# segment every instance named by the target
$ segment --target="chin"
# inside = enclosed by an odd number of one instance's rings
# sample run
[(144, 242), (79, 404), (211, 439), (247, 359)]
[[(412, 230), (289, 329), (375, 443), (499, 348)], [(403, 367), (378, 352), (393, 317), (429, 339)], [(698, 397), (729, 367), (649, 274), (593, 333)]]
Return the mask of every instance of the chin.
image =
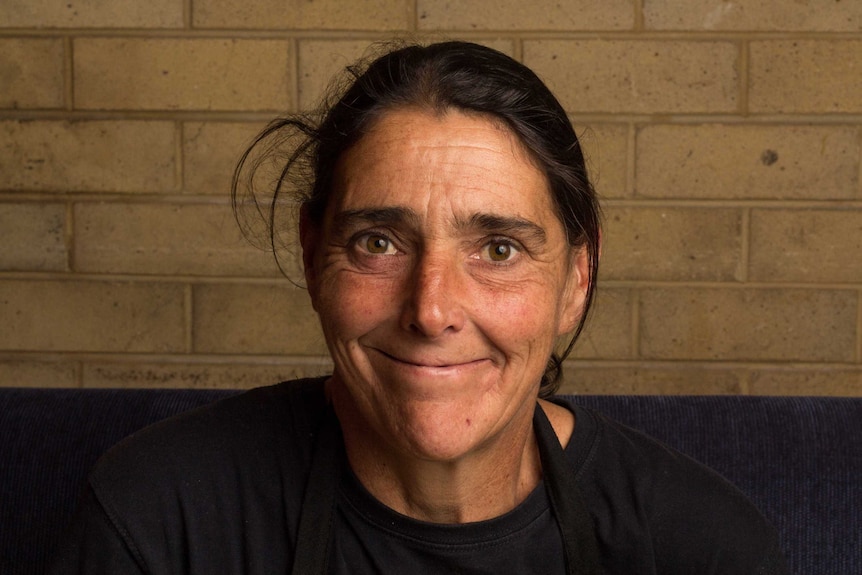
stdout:
[[(395, 438), (398, 448), (406, 451), (414, 457), (429, 461), (446, 461), (453, 462), (479, 452), (501, 434), (506, 427), (501, 418), (495, 419), (488, 416), (487, 410), (492, 407), (487, 401), (469, 403), (414, 401), (397, 407), (392, 411), (398, 414), (395, 419), (386, 422), (391, 437)], [(497, 406), (496, 411), (505, 410), (505, 406)]]
[(398, 426), (400, 431), (398, 442), (404, 442), (404, 448), (408, 449), (412, 455), (420, 459), (438, 461), (454, 461), (466, 456), (476, 449), (481, 442), (482, 431), (476, 423), (467, 417), (457, 413), (449, 414), (436, 413), (432, 414), (417, 414), (409, 421), (403, 422)]

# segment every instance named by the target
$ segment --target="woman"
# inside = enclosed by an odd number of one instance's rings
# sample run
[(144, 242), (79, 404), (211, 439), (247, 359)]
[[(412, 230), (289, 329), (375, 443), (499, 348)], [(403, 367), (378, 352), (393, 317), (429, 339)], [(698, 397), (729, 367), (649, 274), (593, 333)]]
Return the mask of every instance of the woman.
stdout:
[[(598, 262), (600, 217), (576, 136), (559, 103), (533, 73), (510, 58), (478, 45), (457, 42), (398, 49), (371, 63), (315, 127), (294, 118), (273, 123), (252, 148), (270, 153), (285, 134), (307, 135), (287, 162), (271, 205), (270, 226), (275, 239), (280, 192), (307, 166), (312, 176), (300, 212), (300, 235), (307, 286), (334, 362), (332, 377), (259, 389), (149, 429), (108, 454), (93, 473), (80, 520), (68, 546), (69, 561), (87, 573), (405, 573), (785, 573), (774, 532), (744, 497), (708, 470), (633, 431), (568, 402), (553, 399), (562, 361), (583, 325), (592, 297)], [(559, 357), (553, 351), (565, 334), (573, 334)]]

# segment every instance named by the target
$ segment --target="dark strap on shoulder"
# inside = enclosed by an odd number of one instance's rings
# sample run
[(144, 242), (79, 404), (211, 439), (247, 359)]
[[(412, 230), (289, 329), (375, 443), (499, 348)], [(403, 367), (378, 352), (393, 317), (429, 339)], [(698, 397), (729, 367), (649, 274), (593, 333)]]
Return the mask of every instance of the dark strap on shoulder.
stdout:
[(325, 416), (315, 441), (309, 476), (302, 503), (292, 570), (292, 575), (312, 575), (328, 573), (328, 560), (330, 552), (336, 501), (344, 457), (339, 424), (331, 406), (327, 406)]
[(542, 465), (544, 481), (554, 515), (562, 536), (566, 558), (567, 570), (570, 575), (598, 575), (600, 572), (598, 548), (593, 521), (587, 510), (583, 496), (575, 479), (572, 465), (568, 462), (562, 447), (543, 409), (537, 404), (534, 415), (534, 427)]

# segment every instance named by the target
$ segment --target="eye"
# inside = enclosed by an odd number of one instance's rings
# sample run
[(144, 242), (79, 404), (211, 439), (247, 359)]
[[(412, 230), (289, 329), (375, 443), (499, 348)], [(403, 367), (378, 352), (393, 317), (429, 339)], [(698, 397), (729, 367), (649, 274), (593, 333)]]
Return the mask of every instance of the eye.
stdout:
[(378, 255), (391, 255), (396, 253), (396, 250), (391, 240), (385, 236), (380, 234), (366, 234), (358, 238), (357, 243), (359, 247), (368, 253)]
[(496, 263), (506, 262), (511, 260), (518, 253), (518, 249), (510, 242), (502, 240), (495, 240), (486, 244), (482, 249), (482, 257)]

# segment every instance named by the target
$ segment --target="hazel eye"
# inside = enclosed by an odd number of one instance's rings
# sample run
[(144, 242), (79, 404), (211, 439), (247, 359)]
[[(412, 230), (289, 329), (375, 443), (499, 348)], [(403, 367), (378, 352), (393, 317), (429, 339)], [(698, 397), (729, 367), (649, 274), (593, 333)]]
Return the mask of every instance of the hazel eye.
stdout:
[(360, 238), (360, 245), (369, 253), (377, 255), (387, 255), (397, 253), (391, 241), (385, 236), (377, 234), (368, 234)]
[(514, 257), (517, 251), (517, 249), (509, 243), (504, 241), (491, 241), (482, 249), (488, 259), (493, 262), (504, 262), (508, 261)]

